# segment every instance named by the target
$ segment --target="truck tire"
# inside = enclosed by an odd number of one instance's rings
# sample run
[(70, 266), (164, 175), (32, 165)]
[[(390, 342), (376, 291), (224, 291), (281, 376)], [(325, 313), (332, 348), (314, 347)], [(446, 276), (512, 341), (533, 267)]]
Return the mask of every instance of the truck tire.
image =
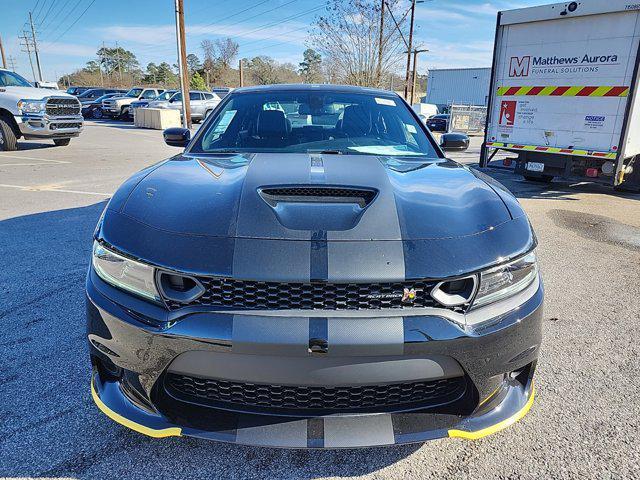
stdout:
[(551, 183), (554, 177), (553, 175), (531, 175), (523, 174), (523, 176), (525, 180), (539, 183)]
[(68, 146), (70, 142), (71, 139), (69, 138), (62, 138), (60, 139), (55, 139), (53, 140), (55, 145), (58, 146)]
[(17, 138), (11, 126), (5, 119), (0, 117), (0, 151), (17, 151)]

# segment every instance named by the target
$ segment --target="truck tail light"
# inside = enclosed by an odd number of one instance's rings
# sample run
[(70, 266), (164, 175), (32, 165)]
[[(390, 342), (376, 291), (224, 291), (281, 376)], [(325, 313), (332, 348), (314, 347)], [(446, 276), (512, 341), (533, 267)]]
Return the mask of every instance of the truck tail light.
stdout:
[(587, 168), (586, 171), (586, 176), (592, 178), (597, 178), (599, 173), (598, 169), (596, 168)]

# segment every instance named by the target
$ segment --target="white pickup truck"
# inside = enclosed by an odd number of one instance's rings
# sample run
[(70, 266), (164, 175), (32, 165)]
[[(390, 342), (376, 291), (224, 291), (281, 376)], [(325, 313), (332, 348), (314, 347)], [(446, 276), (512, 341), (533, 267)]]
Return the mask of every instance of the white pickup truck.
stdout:
[(71, 138), (79, 135), (82, 129), (83, 121), (80, 102), (74, 97), (65, 93), (34, 87), (25, 79), (12, 71), (0, 69), (0, 151), (11, 151), (17, 149), (17, 141), (20, 137), (27, 139), (51, 139), (58, 146), (65, 146), (69, 144)]

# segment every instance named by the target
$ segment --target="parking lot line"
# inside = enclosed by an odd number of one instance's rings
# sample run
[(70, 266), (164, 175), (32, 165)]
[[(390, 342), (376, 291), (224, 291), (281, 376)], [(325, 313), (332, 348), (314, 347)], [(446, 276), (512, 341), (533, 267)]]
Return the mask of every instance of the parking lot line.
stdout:
[[(13, 158), (23, 160), (31, 160), (49, 163), (60, 164), (68, 164), (72, 162), (60, 160), (46, 159), (34, 157), (27, 156), (23, 156), (7, 154), (0, 154), (0, 158)], [(15, 165), (34, 165), (30, 163), (31, 164), (0, 164), (0, 166)]]
[(25, 186), (5, 184), (0, 184), (0, 187), (19, 189), (25, 191), (39, 191), (54, 192), (69, 193), (78, 194), (95, 195), (109, 197), (112, 195), (109, 193), (93, 192), (87, 191), (64, 189), (58, 188), (54, 186), (49, 186), (45, 185), (39, 186)]

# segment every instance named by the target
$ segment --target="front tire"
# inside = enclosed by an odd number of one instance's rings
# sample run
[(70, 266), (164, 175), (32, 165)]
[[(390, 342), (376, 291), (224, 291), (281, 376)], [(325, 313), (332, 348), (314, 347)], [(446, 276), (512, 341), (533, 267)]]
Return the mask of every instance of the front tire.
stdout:
[(101, 109), (97, 108), (98, 109), (94, 109), (92, 113), (92, 118), (96, 119), (100, 119), (103, 118), (103, 113)]
[(17, 144), (17, 138), (14, 131), (9, 123), (4, 119), (0, 117), (0, 151), (15, 151), (18, 149)]
[(65, 138), (63, 139), (55, 139), (53, 140), (55, 145), (58, 146), (68, 146), (70, 142), (71, 139), (69, 138)]

